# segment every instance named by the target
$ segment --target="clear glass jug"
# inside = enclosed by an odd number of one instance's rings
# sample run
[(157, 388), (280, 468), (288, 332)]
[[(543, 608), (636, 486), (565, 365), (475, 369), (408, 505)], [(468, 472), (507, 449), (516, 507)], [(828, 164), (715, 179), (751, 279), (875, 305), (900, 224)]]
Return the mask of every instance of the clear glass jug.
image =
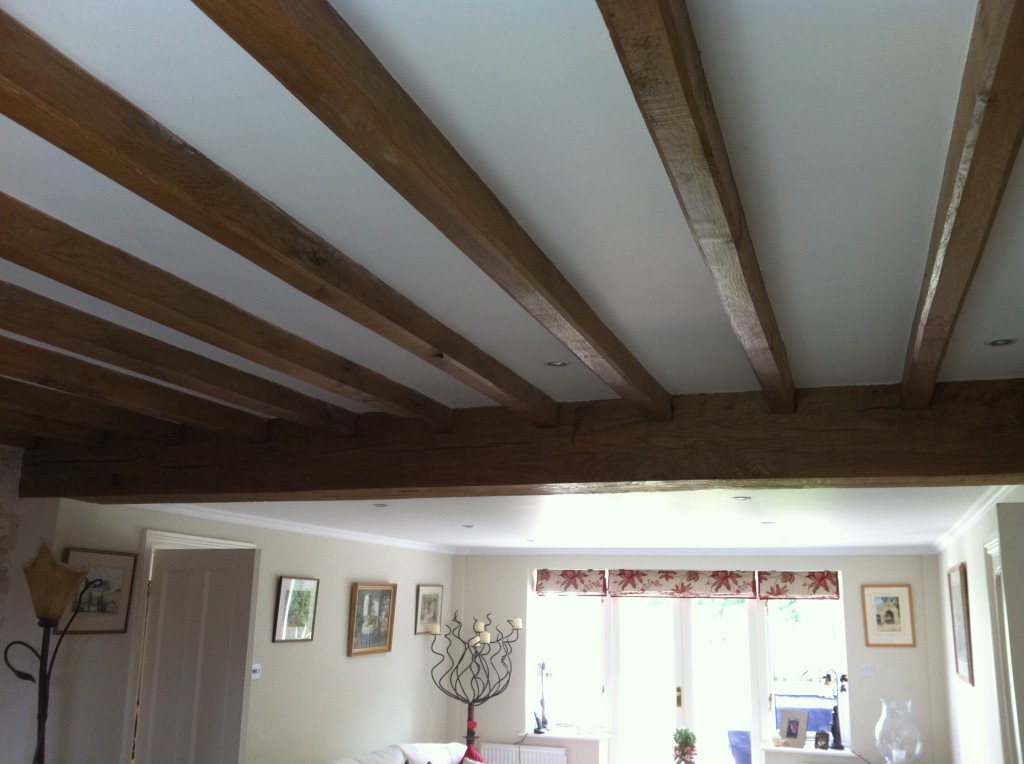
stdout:
[(888, 764), (912, 764), (920, 758), (922, 746), (920, 732), (911, 714), (911, 701), (904, 699), (882, 699), (882, 713), (875, 727), (875, 736), (877, 749)]

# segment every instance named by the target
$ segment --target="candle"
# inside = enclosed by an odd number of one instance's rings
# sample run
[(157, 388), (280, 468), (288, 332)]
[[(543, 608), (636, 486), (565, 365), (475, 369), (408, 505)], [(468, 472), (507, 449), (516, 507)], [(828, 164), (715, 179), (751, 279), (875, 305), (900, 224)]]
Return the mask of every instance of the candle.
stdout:
[(480, 636), (474, 636), (468, 641), (468, 645), (472, 647), (473, 646), (475, 646), (480, 643), (481, 639)]
[(491, 636), (490, 632), (484, 631), (480, 634), (480, 639), (481, 643), (486, 644), (491, 642)]
[(439, 623), (435, 623), (430, 625), (429, 631), (431, 634), (438, 635), (441, 633), (441, 628)]
[(521, 617), (516, 617), (512, 619), (512, 628), (515, 630), (519, 630), (523, 628), (523, 621)]
[(477, 620), (474, 624), (474, 632), (480, 633), (484, 631), (485, 627), (484, 622)]

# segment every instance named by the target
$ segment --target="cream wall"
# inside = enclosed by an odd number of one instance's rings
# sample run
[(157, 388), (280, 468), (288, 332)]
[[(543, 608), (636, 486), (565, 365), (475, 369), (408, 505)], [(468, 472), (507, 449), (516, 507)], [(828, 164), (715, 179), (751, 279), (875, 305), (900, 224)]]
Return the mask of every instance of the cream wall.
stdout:
[[(249, 764), (314, 764), (398, 742), (443, 740), (445, 706), (429, 680), (430, 655), (427, 638), (413, 633), (416, 584), (442, 584), (447, 595), (452, 591), (452, 557), (448, 554), (410, 549), (400, 549), (284, 531), (237, 525), (137, 508), (95, 505), (63, 500), (56, 520), (55, 551), (70, 546), (116, 551), (139, 551), (143, 528), (253, 542), (261, 551), (254, 657), (263, 667), (262, 679), (251, 683), (247, 754)], [(119, 761), (131, 646), (135, 633), (68, 636), (57, 663), (48, 739), (48, 761), (58, 764), (108, 764)], [(346, 657), (350, 586), (355, 581), (384, 581), (398, 584), (392, 653)], [(314, 637), (311, 643), (272, 643), (278, 577), (283, 574), (321, 579)], [(0, 755), (1, 761), (26, 761), (31, 757), (33, 689), (23, 682), (14, 688), (4, 675)], [(38, 627), (19, 616), (17, 629), (2, 629), (4, 637), (38, 641)], [(26, 602), (11, 600), (5, 614), (31, 609)], [(136, 590), (131, 607), (142, 604)], [(28, 558), (19, 549), (15, 559)]]
[[(929, 764), (951, 764), (948, 717), (946, 707), (946, 682), (941, 579), (937, 556), (904, 555), (884, 556), (720, 556), (685, 557), (661, 556), (584, 555), (580, 556), (471, 556), (464, 559), (464, 593), (460, 607), (465, 613), (480, 614), (490, 611), (503, 618), (527, 612), (533, 570), (539, 567), (570, 568), (676, 568), (692, 566), (704, 569), (837, 569), (842, 571), (848, 662), (850, 680), (848, 697), (852, 729), (844, 732), (845, 743), (866, 760), (879, 764), (883, 761), (875, 749), (873, 731), (881, 709), (880, 698), (905, 697), (913, 700), (914, 715), (924, 735), (925, 759)], [(917, 646), (912, 648), (870, 647), (865, 645), (860, 585), (906, 583), (912, 587)], [(527, 725), (524, 710), (527, 706), (522, 682), (515, 682), (506, 693), (481, 707), (476, 716), (482, 738), (496, 742), (513, 742), (519, 739)], [(461, 736), (465, 717), (451, 713), (448, 737)], [(525, 650), (516, 650), (514, 672), (525, 672)], [(527, 617), (524, 639), (529, 640), (529, 621)], [(990, 759), (976, 757), (971, 764)]]

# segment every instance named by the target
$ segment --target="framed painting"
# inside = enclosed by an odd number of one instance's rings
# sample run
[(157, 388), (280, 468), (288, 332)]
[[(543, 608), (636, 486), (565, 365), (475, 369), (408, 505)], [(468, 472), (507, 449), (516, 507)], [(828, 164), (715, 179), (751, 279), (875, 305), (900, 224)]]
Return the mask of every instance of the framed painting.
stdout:
[(911, 586), (907, 584), (877, 584), (862, 586), (862, 591), (866, 645), (871, 646), (904, 647), (914, 647), (916, 643), (914, 625)]
[(947, 574), (948, 581), (952, 623), (955, 668), (958, 675), (973, 686), (973, 664), (970, 629), (966, 565), (965, 561), (950, 569)]
[(441, 620), (441, 612), (443, 593), (443, 586), (437, 585), (418, 585), (417, 590), (417, 596), (415, 618), (415, 634), (430, 634), (439, 632)]
[(803, 748), (806, 744), (808, 712), (805, 710), (781, 709), (779, 713), (780, 722), (779, 735), (785, 746)]
[(395, 604), (397, 585), (389, 583), (352, 583), (348, 645), (348, 655), (352, 656), (391, 651), (395, 611)]
[(275, 628), (273, 642), (312, 641), (316, 610), (319, 579), (290, 577), (281, 576), (279, 584)]
[[(82, 606), (78, 614), (70, 624), (67, 634), (106, 633), (123, 633), (127, 631), (127, 621), (137, 556), (133, 553), (112, 552), (77, 548), (66, 548), (63, 559), (67, 564), (86, 569), (86, 581), (96, 582), (86, 590), (82, 598)], [(67, 626), (79, 596), (77, 592), (67, 613), (61, 620), (60, 628)]]

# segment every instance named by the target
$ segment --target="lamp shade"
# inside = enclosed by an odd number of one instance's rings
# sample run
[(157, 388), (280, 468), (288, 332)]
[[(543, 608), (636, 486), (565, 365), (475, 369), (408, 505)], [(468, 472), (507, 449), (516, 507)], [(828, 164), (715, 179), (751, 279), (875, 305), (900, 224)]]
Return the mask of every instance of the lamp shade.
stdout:
[(54, 558), (48, 545), (44, 540), (32, 561), (27, 564), (23, 568), (37, 618), (41, 621), (57, 622), (68, 607), (73, 597), (86, 575), (86, 570), (60, 563)]

